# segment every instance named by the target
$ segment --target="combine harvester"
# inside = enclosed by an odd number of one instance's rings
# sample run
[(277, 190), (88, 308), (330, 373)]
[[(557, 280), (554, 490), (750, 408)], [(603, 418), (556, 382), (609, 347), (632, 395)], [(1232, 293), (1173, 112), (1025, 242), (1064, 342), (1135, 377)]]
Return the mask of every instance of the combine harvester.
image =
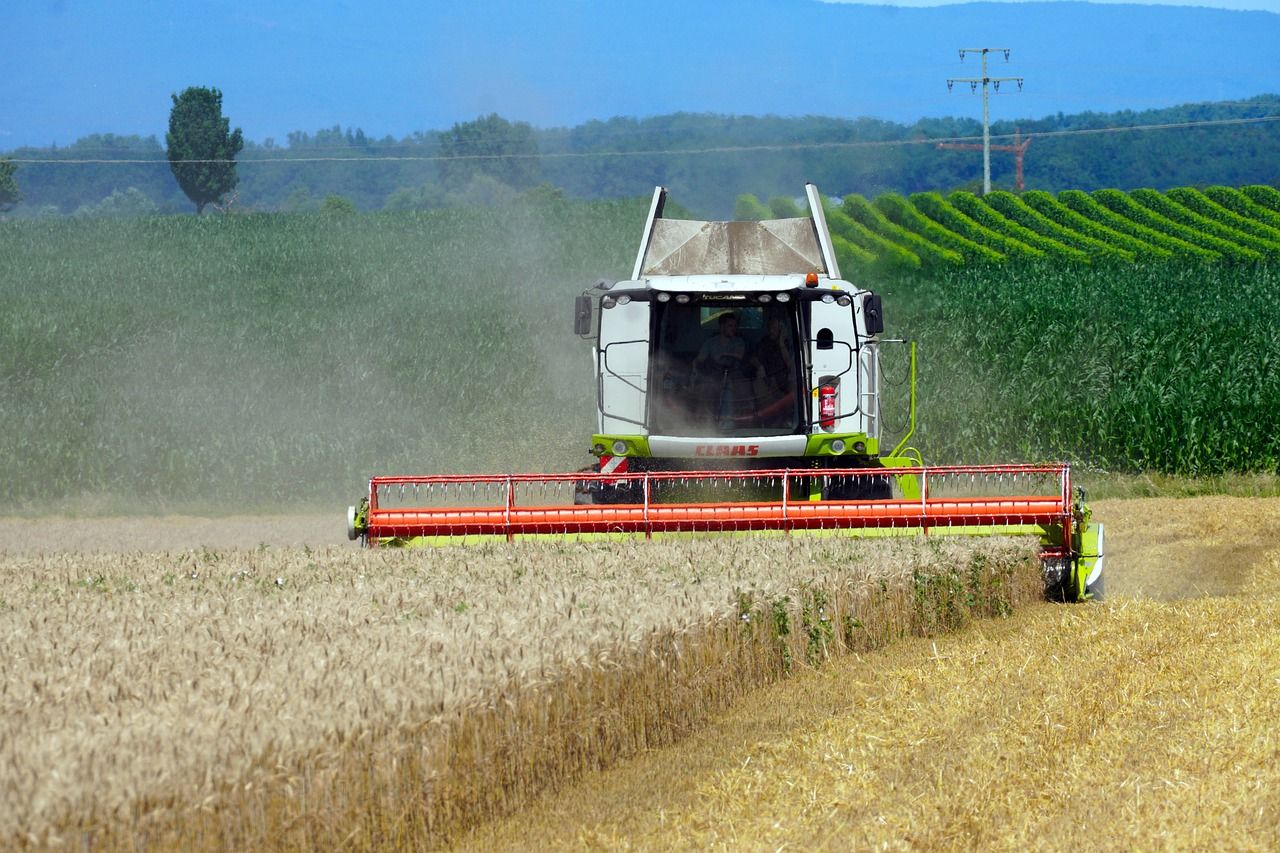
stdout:
[(414, 546), (497, 538), (655, 536), (749, 533), (844, 535), (1037, 535), (1041, 541), (1048, 596), (1072, 602), (1102, 595), (1103, 526), (1093, 522), (1066, 464), (929, 467), (907, 443), (915, 429), (915, 347), (910, 345), (910, 426), (895, 447), (882, 454), (880, 349), (884, 327), (880, 296), (842, 280), (817, 188), (808, 184), (809, 217), (752, 222), (707, 222), (662, 218), (666, 189), (656, 188), (630, 281), (602, 282), (576, 300), (575, 333), (594, 342), (598, 433), (591, 438), (596, 464), (579, 473), (373, 477), (361, 505), (348, 509), (348, 535), (369, 545)]

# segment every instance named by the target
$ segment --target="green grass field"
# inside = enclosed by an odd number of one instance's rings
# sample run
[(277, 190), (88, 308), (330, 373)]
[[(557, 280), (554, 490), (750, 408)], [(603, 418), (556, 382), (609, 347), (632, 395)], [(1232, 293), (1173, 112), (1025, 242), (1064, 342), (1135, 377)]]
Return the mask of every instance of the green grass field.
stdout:
[[(571, 334), (572, 298), (597, 279), (627, 276), (646, 207), (643, 200), (600, 203), (554, 202), (506, 209), (338, 216), (270, 215), (0, 222), (0, 498), (10, 513), (57, 510), (92, 513), (331, 507), (351, 501), (371, 473), (574, 469), (586, 463), (595, 405), (590, 348)], [(914, 337), (921, 345), (921, 431), (916, 442), (932, 462), (1066, 458), (1105, 470), (1199, 476), (1280, 470), (1280, 283), (1272, 263), (1216, 263), (1176, 258), (1117, 261), (1095, 253), (1092, 266), (1053, 260), (896, 270), (874, 265), (845, 275), (884, 292), (889, 335)], [(904, 387), (891, 384), (885, 420), (891, 429), (905, 427)], [(905, 379), (905, 349), (885, 355), (889, 383)], [(868, 207), (853, 210), (885, 234), (902, 233)], [(1220, 196), (1245, 211), (1264, 207), (1245, 195)], [(935, 256), (956, 259), (964, 249), (942, 247)]]
[(573, 297), (602, 276), (618, 277), (628, 266), (645, 208), (639, 202), (526, 209), (332, 217), (299, 215), (0, 223), (0, 498), (9, 509), (63, 504), (82, 511), (322, 505), (359, 490), (369, 474), (382, 471), (557, 469), (584, 464), (594, 422), (590, 349), (571, 335)]

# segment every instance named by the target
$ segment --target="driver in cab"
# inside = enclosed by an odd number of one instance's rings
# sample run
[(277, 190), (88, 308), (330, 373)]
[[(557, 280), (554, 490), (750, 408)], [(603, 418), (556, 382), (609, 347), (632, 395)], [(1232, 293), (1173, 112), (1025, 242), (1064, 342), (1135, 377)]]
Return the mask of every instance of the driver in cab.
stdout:
[(738, 316), (732, 312), (726, 312), (718, 317), (718, 333), (703, 343), (693, 363), (695, 371), (709, 371), (717, 368), (730, 369), (741, 364), (746, 354), (746, 343), (738, 334)]

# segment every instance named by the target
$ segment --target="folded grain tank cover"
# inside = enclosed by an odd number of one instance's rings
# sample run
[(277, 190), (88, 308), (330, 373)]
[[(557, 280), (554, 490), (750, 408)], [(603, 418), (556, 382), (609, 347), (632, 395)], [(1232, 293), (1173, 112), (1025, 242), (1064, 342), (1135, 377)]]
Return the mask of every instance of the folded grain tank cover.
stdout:
[(641, 276), (674, 276), (708, 274), (739, 275), (777, 275), (818, 273), (831, 274), (825, 265), (814, 220), (806, 217), (759, 221), (704, 221), (655, 219), (652, 224), (652, 232), (641, 266)]

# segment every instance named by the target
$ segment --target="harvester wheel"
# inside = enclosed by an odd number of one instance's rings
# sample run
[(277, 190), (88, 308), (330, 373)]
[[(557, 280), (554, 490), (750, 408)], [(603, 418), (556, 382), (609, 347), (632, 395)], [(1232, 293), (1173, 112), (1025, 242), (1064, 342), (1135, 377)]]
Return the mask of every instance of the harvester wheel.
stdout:
[[(590, 482), (585, 480), (574, 481), (574, 486), (573, 503), (576, 505), (591, 505), (595, 503)], [(578, 469), (577, 473), (586, 474), (594, 474), (597, 470), (596, 466), (592, 465)]]
[[(1069, 560), (1064, 559), (1045, 560), (1045, 593), (1047, 600), (1057, 603), (1073, 603), (1079, 601), (1078, 589), (1073, 581)], [(1092, 601), (1101, 601), (1105, 599), (1105, 573), (1101, 573), (1093, 582), (1087, 585), (1086, 592)]]
[(1043, 565), (1045, 578), (1045, 596), (1048, 601), (1059, 603), (1067, 603), (1075, 600), (1075, 594), (1071, 588), (1070, 579), (1071, 574), (1069, 562), (1063, 558), (1054, 558), (1045, 560)]
[(598, 483), (598, 487), (593, 493), (593, 502), (597, 504), (637, 504), (643, 502), (643, 486), (633, 481), (615, 483)]
[(873, 476), (871, 477), (844, 477), (832, 481), (824, 490), (823, 499), (834, 501), (857, 500), (884, 500), (892, 498), (892, 487), (888, 477)]
[[(573, 499), (574, 505), (601, 505), (643, 503), (643, 485), (634, 481), (603, 482), (599, 481), (576, 481)], [(595, 473), (593, 468), (583, 469), (584, 472)]]

